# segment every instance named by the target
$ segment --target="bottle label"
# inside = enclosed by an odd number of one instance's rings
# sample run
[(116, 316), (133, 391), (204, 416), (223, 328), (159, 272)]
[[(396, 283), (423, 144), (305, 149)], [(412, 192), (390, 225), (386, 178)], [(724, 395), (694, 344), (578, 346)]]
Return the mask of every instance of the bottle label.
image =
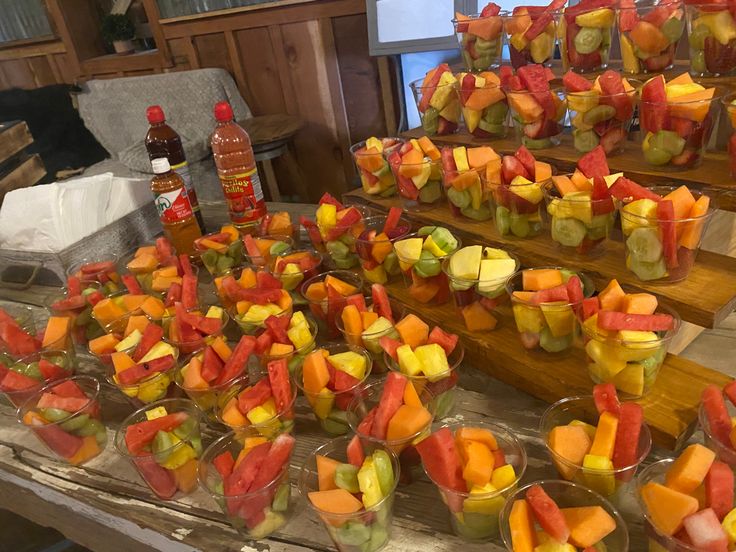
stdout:
[(244, 224), (253, 223), (265, 215), (266, 209), (259, 177), (256, 167), (249, 172), (227, 177), (221, 176), (220, 178), (225, 198), (228, 204), (228, 208), (231, 220), (236, 224)]
[(193, 216), (193, 210), (187, 194), (186, 188), (182, 188), (175, 190), (158, 194), (155, 194), (155, 203), (161, 222), (165, 224), (181, 222)]
[(194, 211), (199, 211), (199, 206), (196, 192), (194, 189), (188, 164), (185, 160), (184, 162), (171, 166), (171, 169), (177, 173), (182, 179), (186, 188), (190, 202)]

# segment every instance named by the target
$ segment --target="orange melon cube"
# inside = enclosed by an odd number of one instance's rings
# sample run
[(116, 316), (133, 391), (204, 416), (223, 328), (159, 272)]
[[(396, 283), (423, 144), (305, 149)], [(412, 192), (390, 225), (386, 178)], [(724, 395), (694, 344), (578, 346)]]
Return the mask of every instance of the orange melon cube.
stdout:
[(316, 508), (324, 512), (332, 514), (348, 514), (356, 512), (363, 508), (363, 503), (345, 489), (340, 488), (324, 491), (314, 491), (308, 493), (308, 498)]
[(165, 311), (165, 307), (163, 301), (156, 297), (150, 296), (140, 305), (140, 309), (147, 315), (151, 318), (155, 320), (160, 320), (164, 315)]
[(100, 453), (100, 448), (94, 435), (90, 436), (82, 437), (82, 446), (78, 449), (74, 455), (67, 459), (70, 464), (75, 465), (79, 465), (94, 457)]
[(589, 453), (591, 455), (604, 457), (611, 459), (613, 455), (613, 451), (615, 443), (618, 424), (618, 417), (610, 412), (607, 411), (600, 415), (594, 438)]
[(332, 286), (340, 295), (347, 296), (355, 294), (358, 290), (356, 287), (333, 276), (328, 274), (325, 278), (324, 281), (325, 286)]
[(341, 463), (334, 459), (321, 455), (316, 455), (316, 463), (318, 475), (318, 485), (320, 491), (326, 491), (336, 489), (338, 488), (335, 482), (335, 475), (336, 469)]
[(92, 313), (95, 318), (103, 328), (115, 320), (125, 315), (125, 311), (118, 305), (109, 298), (105, 298), (97, 303), (92, 309)]
[(221, 416), (222, 422), (231, 427), (244, 427), (249, 425), (248, 419), (240, 411), (238, 407), (238, 401), (237, 397), (232, 397), (224, 407)]
[(466, 461), (463, 470), (463, 478), (474, 485), (480, 486), (484, 486), (490, 482), (494, 465), (494, 458), (490, 449), (484, 443), (468, 440), (463, 442), (463, 455)]
[(414, 436), (425, 428), (431, 423), (432, 415), (426, 408), (406, 405), (402, 405), (391, 418), (388, 425), (387, 436), (388, 441), (404, 439)]
[(497, 319), (478, 302), (475, 302), (462, 308), (461, 312), (465, 323), (466, 328), (470, 331), (489, 331), (494, 329), (497, 324)]
[(318, 395), (323, 388), (325, 388), (330, 379), (329, 371), (327, 367), (326, 360), (322, 350), (318, 349), (310, 353), (305, 357), (302, 370), (303, 381), (303, 385), (306, 392), (312, 395)]
[(172, 470), (177, 487), (182, 493), (189, 493), (196, 489), (198, 485), (198, 477), (197, 473), (198, 469), (198, 463), (197, 459), (191, 459), (181, 466)]
[(456, 440), (467, 440), (476, 441), (484, 444), (492, 451), (497, 450), (498, 448), (497, 440), (491, 431), (484, 428), (466, 427), (462, 427), (457, 430), (455, 434)]
[(222, 336), (217, 336), (210, 344), (214, 350), (223, 362), (227, 362), (232, 354), (232, 351)]
[(158, 258), (153, 254), (147, 253), (143, 253), (138, 255), (128, 262), (126, 266), (131, 273), (138, 274), (145, 274), (153, 272), (158, 265)]
[(558, 470), (562, 477), (568, 480), (572, 480), (578, 470), (577, 466), (582, 466), (585, 456), (590, 449), (592, 443), (591, 439), (583, 428), (579, 426), (564, 425), (554, 427), (548, 437), (548, 444), (551, 450), (563, 460), (558, 459), (553, 456), (553, 460)]
[(514, 500), (509, 517), (509, 526), (514, 552), (533, 552), (537, 542), (534, 519), (528, 503), (525, 499)]
[(406, 405), (416, 407), (422, 407), (423, 405), (420, 398), (416, 388), (415, 383), (409, 382), (404, 386), (403, 403)]
[(112, 334), (106, 334), (89, 341), (88, 345), (90, 352), (96, 355), (102, 355), (112, 353), (117, 345), (121, 341)]
[(592, 547), (616, 529), (616, 523), (613, 517), (601, 506), (587, 506), (583, 507), (563, 508), (561, 510), (570, 531), (569, 542), (577, 547), (583, 548)]
[(294, 346), (290, 344), (274, 343), (270, 346), (269, 355), (273, 357), (278, 357), (288, 355), (294, 351)]
[(42, 348), (49, 348), (64, 349), (65, 347), (67, 338), (71, 329), (72, 318), (65, 316), (53, 316), (48, 319), (42, 342)]
[(136, 329), (143, 333), (150, 322), (145, 315), (133, 315), (129, 317), (127, 325), (124, 332), (124, 336), (126, 337), (132, 333)]
[(715, 458), (715, 453), (711, 450), (700, 444), (694, 444), (687, 447), (674, 462), (668, 471), (665, 477), (665, 485), (674, 490), (689, 494), (693, 493), (704, 480)]
[(111, 354), (111, 358), (115, 372), (116, 374), (129, 368), (135, 365), (136, 363), (126, 352), (120, 351), (122, 352), (115, 352)]
[(697, 512), (699, 507), (698, 500), (694, 497), (654, 482), (648, 482), (640, 490), (641, 497), (646, 506), (649, 517), (660, 532), (670, 536), (678, 532), (682, 527), (684, 518)]
[(598, 297), (600, 302), (601, 310), (617, 311), (621, 311), (623, 307), (624, 298), (626, 294), (625, 293), (619, 284), (616, 279), (612, 279), (604, 289), (599, 293)]
[(404, 344), (408, 345), (413, 349), (426, 343), (428, 339), (429, 331), (429, 326), (414, 314), (409, 314), (395, 324), (395, 328)]
[(556, 287), (563, 284), (563, 277), (560, 269), (537, 269), (533, 270), (522, 270), (522, 286), (525, 291), (538, 291)]

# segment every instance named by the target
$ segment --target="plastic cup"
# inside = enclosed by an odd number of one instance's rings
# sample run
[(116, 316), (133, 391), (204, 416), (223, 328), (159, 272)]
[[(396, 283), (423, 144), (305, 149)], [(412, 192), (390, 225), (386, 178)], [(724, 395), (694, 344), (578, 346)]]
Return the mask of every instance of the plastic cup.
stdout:
[[(198, 485), (197, 474), (198, 459), (202, 456), (202, 447), (200, 430), (201, 412), (192, 401), (185, 399), (165, 399), (145, 406), (134, 412), (124, 419), (115, 436), (115, 447), (119, 454), (130, 461), (138, 472), (141, 478), (160, 500), (170, 500), (176, 497), (189, 494), (196, 490)], [(128, 449), (126, 435), (128, 427), (147, 420), (146, 413), (164, 407), (168, 415), (185, 413), (187, 416), (178, 427), (172, 430), (179, 440), (170, 447), (154, 452), (142, 451), (136, 454)]]
[[(7, 387), (0, 386), (0, 391), (12, 405), (18, 408), (40, 389), (52, 381), (72, 376), (76, 368), (74, 360), (66, 351), (40, 351), (21, 358), (15, 361), (10, 360), (7, 364), (7, 368), (14, 371), (19, 371), (24, 375), (36, 381), (36, 384), (20, 389), (11, 389)], [(50, 379), (46, 379), (42, 371), (37, 367), (40, 360), (51, 362), (62, 369), (58, 374), (54, 373)]]
[[(292, 252), (282, 257), (281, 259), (277, 258), (272, 269), (272, 274), (281, 281), (283, 288), (289, 292), (292, 298), (293, 305), (297, 307), (306, 305), (303, 298), (299, 292), (300, 287), (303, 282), (317, 275), (321, 272), (323, 260), (323, 255), (316, 251), (309, 249), (301, 249)], [(308, 255), (314, 264), (312, 268), (305, 270), (296, 262), (287, 262), (285, 258), (289, 258), (293, 255)], [(289, 269), (285, 267), (292, 265)]]
[(572, 130), (573, 144), (576, 151), (580, 153), (587, 153), (599, 145), (603, 147), (608, 157), (616, 155), (623, 152), (634, 115), (637, 92), (637, 88), (643, 84), (632, 79), (628, 82), (633, 86), (629, 91), (611, 95), (600, 94), (592, 90), (577, 92), (565, 92), (566, 101)]
[[(364, 231), (356, 238), (355, 247), (359, 258), (363, 276), (366, 281), (373, 283), (386, 284), (392, 277), (397, 276), (400, 272), (398, 261), (393, 249), (394, 242), (405, 237), (410, 231), (411, 225), (407, 220), (401, 219), (396, 227), (388, 237), (382, 232), (387, 219), (387, 216), (374, 216), (364, 220)], [(369, 239), (369, 233), (374, 235), (374, 239)], [(377, 239), (383, 234), (384, 239)]]
[(627, 524), (614, 506), (599, 494), (578, 484), (560, 480), (542, 480), (534, 482), (519, 489), (509, 497), (500, 515), (500, 530), (504, 545), (509, 552), (513, 551), (511, 531), (509, 524), (509, 519), (514, 502), (525, 498), (526, 493), (532, 485), (540, 485), (549, 497), (561, 508), (585, 507), (600, 506), (616, 521), (616, 528), (602, 540), (606, 550), (621, 552), (629, 552), (629, 540)]
[[(455, 305), (463, 317), (467, 329), (472, 332), (479, 332), (492, 330), (496, 324), (496, 320), (491, 313), (507, 298), (505, 286), (507, 281), (513, 274), (506, 278), (499, 278), (490, 280), (468, 279), (452, 275), (449, 269), (452, 255), (443, 261), (443, 272), (447, 275), (451, 292)], [(510, 254), (510, 258), (516, 260), (516, 269), (514, 273), (519, 270), (520, 264), (518, 258)]]
[(454, 217), (469, 220), (481, 222), (488, 220), (493, 217), (489, 202), (492, 193), (482, 183), (482, 177), (485, 173), (485, 167), (463, 171), (451, 170), (450, 171), (443, 169), (443, 182), (450, 210)]
[(725, 113), (731, 126), (732, 133), (728, 143), (727, 149), (729, 157), (730, 173), (732, 179), (736, 179), (736, 97), (736, 93), (732, 93), (723, 97), (721, 101), (722, 101)]
[[(66, 351), (74, 359), (76, 355), (75, 345), (73, 339), (73, 331), (70, 330), (67, 334), (63, 335), (53, 342), (48, 343), (40, 349), (46, 351), (52, 350), (54, 351), (61, 350)], [(66, 316), (69, 320), (70, 328), (73, 329), (74, 319), (73, 317)], [(46, 334), (46, 328), (45, 326), (43, 332), (39, 332), (39, 340)], [(48, 326), (48, 320), (45, 325)]]
[(337, 514), (318, 509), (309, 499), (309, 492), (319, 491), (319, 483), (316, 457), (323, 456), (344, 463), (348, 463), (346, 449), (352, 437), (340, 437), (332, 440), (315, 449), (306, 459), (300, 470), (299, 479), (299, 491), (309, 505), (311, 510), (316, 513), (339, 552), (375, 552), (385, 547), (390, 539), (393, 516), (393, 507), (397, 485), (400, 475), (400, 466), (397, 456), (390, 450), (378, 443), (370, 441), (361, 441), (366, 456), (377, 450), (385, 451), (391, 460), (394, 476), (394, 485), (390, 492), (380, 501), (371, 507), (350, 514)]
[[(698, 414), (699, 423), (704, 435), (704, 445), (715, 452), (719, 460), (727, 464), (734, 470), (736, 470), (736, 451), (731, 445), (731, 443), (722, 443), (714, 433), (712, 429), (702, 402), (700, 403)], [(736, 408), (724, 394), (724, 400), (729, 416), (736, 416)]]
[(424, 79), (417, 79), (409, 84), (413, 94), (421, 122), (422, 128), (427, 135), (449, 135), (458, 131), (460, 120), (460, 106), (455, 93), (455, 82), (450, 82), (446, 84), (431, 86), (423, 86)]
[[(557, 38), (557, 27), (562, 11), (547, 11), (545, 7), (528, 7), (518, 7), (512, 12), (502, 12), (506, 41), (509, 51), (511, 64), (514, 69), (530, 64), (540, 64), (546, 66), (550, 66), (554, 55)], [(536, 36), (530, 41), (526, 36), (527, 32), (533, 23)]]
[(372, 370), (372, 359), (370, 355), (365, 349), (345, 344), (332, 344), (323, 347), (330, 355), (350, 351), (360, 354), (366, 359), (366, 368), (364, 377), (352, 387), (340, 392), (334, 392), (329, 395), (314, 394), (306, 391), (303, 385), (303, 376), (302, 367), (297, 367), (294, 376), (295, 383), (309, 403), (323, 430), (331, 435), (343, 435), (351, 429), (348, 420), (348, 409), (354, 397), (363, 395), (367, 382)]
[(519, 184), (512, 187), (505, 184), (492, 184), (487, 182), (484, 174), (484, 187), (490, 190), (492, 195), (491, 210), (494, 215), (495, 225), (499, 235), (514, 238), (532, 238), (542, 233), (543, 183), (537, 182), (526, 184)]
[(404, 374), (414, 386), (419, 396), (426, 389), (433, 398), (435, 409), (435, 419), (440, 420), (448, 417), (453, 413), (457, 394), (457, 385), (459, 378), (458, 370), (464, 358), (465, 351), (462, 342), (459, 341), (447, 359), (449, 368), (446, 372), (435, 375), (430, 378), (424, 375), (411, 376), (402, 371), (397, 361), (392, 358), (388, 353), (384, 352), (384, 362), (389, 369)]
[(222, 309), (220, 320), (221, 324), (219, 330), (209, 335), (192, 340), (184, 340), (180, 338), (172, 338), (170, 333), (175, 317), (174, 313), (170, 316), (165, 315), (161, 322), (164, 330), (164, 336), (163, 340), (177, 348), (181, 353), (186, 355), (193, 353), (202, 349), (217, 337), (222, 336), (230, 318), (226, 310)]
[(545, 224), (550, 230), (552, 239), (566, 257), (584, 259), (597, 258), (606, 251), (608, 239), (616, 220), (616, 210), (612, 198), (592, 199), (590, 194), (568, 193), (563, 198), (551, 180), (542, 186), (546, 207)]
[[(713, 129), (718, 126), (719, 104), (722, 94), (718, 89), (712, 98), (685, 102), (655, 102), (639, 100), (640, 139), (643, 157), (647, 164), (656, 170), (669, 172), (696, 168), (700, 165)], [(665, 122), (666, 126), (662, 124), (661, 113), (665, 113)]]
[[(16, 304), (5, 304), (0, 307), (0, 312), (4, 312), (14, 320), (22, 331), (35, 338), (37, 336), (36, 325), (32, 308)], [(24, 356), (30, 352), (25, 350), (25, 348), (18, 348), (16, 344), (5, 342), (0, 336), (0, 362), (5, 363)]]
[(548, 407), (542, 416), (539, 428), (540, 437), (544, 440), (548, 453), (560, 476), (564, 479), (587, 487), (607, 498), (617, 501), (627, 495), (631, 490), (631, 484), (638, 468), (650, 452), (652, 444), (651, 434), (648, 425), (643, 423), (636, 451), (636, 462), (631, 465), (608, 470), (603, 470), (588, 468), (570, 461), (556, 452), (549, 444), (550, 433), (555, 427), (568, 425), (574, 421), (580, 421), (597, 426), (598, 413), (592, 396), (577, 396), (563, 399)]
[(550, 116), (545, 113), (544, 109), (539, 110), (539, 103), (534, 94), (526, 90), (516, 91), (507, 89), (506, 93), (517, 138), (521, 144), (532, 150), (551, 148), (560, 144), (560, 138), (567, 109), (565, 99), (564, 88), (555, 88), (550, 91), (550, 95), (555, 108), (555, 113)]
[[(417, 261), (403, 257), (395, 247), (396, 252), (404, 283), (413, 299), (423, 304), (440, 305), (449, 301), (450, 293), (448, 278), (441, 268), (443, 260), (462, 247), (462, 241), (456, 236), (457, 246), (453, 251), (441, 257), (435, 257), (437, 263), (424, 261), (417, 269)], [(409, 239), (417, 237), (427, 238), (424, 236), (420, 236), (416, 233), (406, 235), (403, 239)]]
[(272, 311), (260, 309), (258, 313), (254, 314), (241, 313), (237, 312), (237, 306), (235, 306), (231, 312), (232, 318), (240, 329), (243, 335), (253, 335), (259, 332), (265, 328), (265, 320), (271, 316), (292, 318), (293, 310), (291, 296), (286, 291), (284, 296), (288, 301), (282, 299)]
[(630, 7), (618, 6), (618, 26), (624, 72), (633, 74), (648, 73), (659, 73), (672, 67), (677, 45), (685, 27), (684, 3), (674, 2), (663, 5), (651, 0), (646, 0)]
[[(360, 334), (354, 334), (347, 331), (346, 330), (341, 316), (336, 319), (336, 325), (346, 342), (350, 345), (363, 348), (369, 353), (372, 359), (372, 372), (375, 374), (381, 374), (387, 372), (387, 366), (384, 360), (384, 352), (379, 342), (382, 337), (387, 336), (398, 339), (398, 333), (395, 329), (395, 324), (393, 324), (387, 329), (371, 332), (364, 331)], [(390, 301), (390, 306), (392, 311), (394, 323), (402, 319), (406, 312), (404, 306), (394, 301)], [(372, 304), (372, 300), (367, 298), (366, 302), (369, 309)]]
[(579, 73), (590, 73), (604, 70), (608, 65), (610, 54), (610, 50), (615, 24), (616, 5), (612, 2), (610, 7), (581, 9), (577, 6), (567, 7), (560, 20), (558, 27), (558, 35), (563, 71), (570, 69)]
[[(86, 299), (86, 292), (77, 297), (69, 297), (67, 289), (63, 287), (58, 294), (51, 295), (45, 305), (53, 316), (67, 316), (72, 318), (72, 337), (75, 344), (81, 346), (86, 346), (90, 339), (103, 335), (104, 331), (100, 325), (92, 316), (92, 306)], [(97, 282), (89, 282), (83, 285), (85, 290), (92, 290), (96, 291), (100, 290), (100, 284)]]
[(116, 255), (111, 254), (98, 258), (85, 258), (69, 266), (66, 273), (68, 277), (79, 277), (83, 289), (87, 288), (87, 284), (94, 282), (99, 284), (102, 292), (107, 295), (121, 291), (120, 278), (117, 267), (119, 259)]
[[(45, 446), (59, 459), (73, 465), (80, 465), (99, 455), (104, 449), (107, 443), (107, 431), (102, 422), (99, 400), (100, 384), (95, 377), (78, 375), (54, 381), (36, 390), (17, 410), (18, 421), (28, 427)], [(55, 405), (39, 409), (38, 403), (45, 394), (52, 394), (61, 385), (69, 385), (70, 381), (84, 392), (86, 400), (75, 399), (75, 410), (58, 409)]]
[(345, 270), (332, 270), (313, 277), (303, 282), (301, 286), (301, 293), (307, 303), (312, 314), (318, 325), (318, 335), (334, 340), (341, 335), (337, 327), (336, 322), (341, 316), (342, 310), (345, 305), (345, 301), (340, 301), (339, 304), (333, 305), (333, 310), (330, 310), (329, 299), (325, 296), (310, 295), (309, 289), (312, 284), (318, 284), (323, 282), (328, 275), (338, 279), (352, 286), (357, 289), (356, 293), (362, 294), (363, 286), (364, 282), (361, 276), (353, 272)]
[(245, 254), (242, 239), (238, 235), (238, 239), (228, 244), (222, 244), (221, 250), (212, 247), (207, 247), (207, 240), (210, 242), (220, 243), (221, 242), (210, 239), (214, 236), (219, 236), (222, 232), (213, 232), (199, 238), (194, 241), (194, 246), (195, 254), (199, 256), (200, 261), (211, 275), (216, 277), (225, 274), (232, 268), (243, 264)]
[(352, 268), (358, 265), (358, 258), (355, 251), (355, 239), (363, 230), (362, 220), (372, 214), (371, 209), (362, 205), (350, 204), (343, 207), (357, 209), (361, 216), (361, 220), (352, 226), (338, 227), (320, 227), (318, 223), (305, 222), (305, 227), (313, 247), (325, 256), (324, 260), (332, 267), (343, 270)]
[[(675, 282), (686, 280), (693, 266), (705, 233), (717, 207), (715, 197), (706, 192), (693, 190), (692, 195), (697, 200), (706, 195), (710, 198), (707, 210), (700, 216), (677, 218), (673, 220), (663, 220), (657, 217), (656, 212), (651, 216), (642, 216), (633, 212), (631, 207), (623, 205), (620, 210), (621, 222), (625, 245), (626, 267), (642, 281)], [(659, 195), (663, 196), (676, 189), (674, 186), (656, 186), (648, 189)], [(673, 227), (672, 233), (664, 233)]]
[(469, 86), (465, 83), (465, 77), (458, 83), (456, 91), (463, 113), (466, 130), (476, 138), (483, 139), (505, 136), (507, 132), (508, 106), (506, 99), (506, 95), (501, 87), (499, 77), (493, 73), (485, 72), (479, 76), (485, 79), (485, 84), (477, 87), (477, 76), (467, 77), (470, 81)]
[(687, 34), (689, 46), (690, 74), (699, 77), (722, 77), (731, 76), (736, 73), (736, 57), (734, 53), (735, 42), (731, 35), (736, 25), (736, 20), (727, 5), (714, 3), (710, 4), (691, 4), (685, 5), (687, 26)]
[[(226, 495), (224, 491), (224, 481), (213, 461), (220, 455), (229, 452), (235, 459), (243, 452), (245, 439), (263, 439), (262, 435), (250, 429), (229, 432), (216, 440), (205, 450), (199, 463), (198, 477), (200, 485), (205, 489), (220, 507), (231, 526), (249, 539), (262, 539), (278, 531), (286, 524), (292, 513), (291, 491), (288, 460), (279, 474), (272, 480), (256, 491), (235, 495)], [(278, 435), (274, 435), (268, 439), (271, 441)]]
[[(271, 270), (276, 257), (279, 255), (291, 253), (294, 243), (293, 239), (285, 236), (265, 235), (253, 239), (258, 243), (263, 243), (263, 250), (259, 244), (260, 255), (252, 255), (245, 251), (245, 258), (247, 262), (255, 267), (264, 268)], [(265, 246), (271, 243), (267, 250)]]
[(293, 375), (298, 367), (302, 365), (305, 356), (315, 348), (318, 331), (317, 323), (307, 316), (306, 320), (310, 331), (311, 339), (308, 343), (297, 349), (295, 349), (288, 353), (279, 355), (277, 354), (263, 353), (259, 358), (261, 366), (265, 369), (269, 362), (284, 359), (286, 359), (289, 372)]
[(468, 72), (475, 72), (486, 71), (500, 66), (504, 34), (503, 29), (503, 18), (500, 14), (490, 15), (485, 17), (480, 14), (474, 14), (469, 16), (452, 20), (463, 61)]
[(378, 195), (382, 197), (389, 197), (396, 194), (396, 182), (388, 162), (389, 156), (400, 148), (405, 141), (401, 138), (395, 137), (381, 138), (383, 148), (381, 152), (374, 148), (366, 148), (366, 140), (353, 144), (349, 149), (361, 181), (363, 191), (371, 195)]
[(605, 336), (590, 325), (582, 324), (582, 332), (588, 364), (588, 371), (592, 381), (596, 384), (603, 383), (613, 383), (622, 398), (638, 398), (648, 394), (655, 383), (659, 371), (667, 353), (667, 348), (679, 329), (681, 320), (676, 312), (660, 304), (656, 312), (670, 314), (674, 320), (674, 328), (665, 332), (657, 332), (657, 338), (650, 341), (626, 341), (614, 336)]
[[(165, 372), (158, 372), (134, 384), (127, 384), (119, 383), (115, 378), (115, 370), (111, 361), (110, 364), (103, 366), (107, 369), (106, 378), (109, 384), (119, 389), (132, 405), (137, 408), (145, 407), (145, 405), (168, 398), (172, 398), (176, 396), (178, 390), (174, 383), (176, 369), (176, 363), (172, 368)], [(174, 347), (174, 353), (175, 361), (179, 356), (179, 350)]]
[(466, 540), (481, 542), (496, 538), (499, 533), (499, 516), (508, 498), (517, 488), (519, 481), (523, 478), (527, 465), (527, 455), (522, 443), (506, 429), (496, 424), (470, 421), (466, 423), (446, 426), (453, 432), (463, 427), (479, 428), (491, 431), (495, 437), (499, 448), (504, 452), (506, 463), (514, 467), (515, 479), (509, 484), (491, 492), (479, 493), (462, 492), (445, 487), (436, 481), (426, 472), (428, 477), (436, 486), (442, 499), (449, 511), (450, 524), (454, 534)]
[(425, 158), (419, 163), (405, 163), (398, 153), (390, 163), (393, 175), (397, 183), (398, 194), (402, 201), (402, 207), (407, 211), (420, 212), (432, 209), (442, 201), (442, 167), (440, 159), (432, 160)]

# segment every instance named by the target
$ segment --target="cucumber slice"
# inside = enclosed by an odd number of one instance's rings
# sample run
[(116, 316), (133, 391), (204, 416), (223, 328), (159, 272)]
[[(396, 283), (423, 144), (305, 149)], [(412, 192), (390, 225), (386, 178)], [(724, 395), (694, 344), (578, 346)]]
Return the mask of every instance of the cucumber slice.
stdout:
[(670, 154), (672, 156), (676, 156), (683, 152), (686, 141), (675, 132), (666, 130), (660, 130), (652, 136), (649, 142), (650, 147), (663, 150)]
[(603, 40), (603, 36), (600, 29), (591, 27), (582, 27), (576, 35), (574, 39), (574, 46), (578, 53), (583, 54), (589, 54), (594, 52), (599, 49)]
[(509, 227), (512, 234), (520, 238), (525, 238), (529, 236), (532, 231), (528, 215), (523, 214), (511, 213), (510, 218)]
[(378, 194), (381, 197), (390, 197), (396, 194), (397, 189), (395, 185), (392, 185), (387, 188)]
[(572, 343), (572, 333), (565, 336), (559, 337), (553, 336), (550, 329), (545, 326), (540, 333), (540, 344), (541, 348), (548, 352), (555, 353), (563, 351), (570, 347)]
[(417, 231), (417, 235), (420, 236), (427, 236), (433, 233), (435, 229), (439, 228), (441, 227), (435, 226), (423, 226)]
[(281, 241), (277, 241), (270, 247), (269, 251), (270, 255), (275, 256), (279, 255), (288, 251), (290, 246), (285, 242)]
[[(364, 544), (361, 548), (361, 552), (375, 552), (384, 547), (387, 542), (389, 537), (389, 533), (384, 523), (373, 523), (371, 526), (371, 538), (369, 542)], [(379, 517), (382, 512), (388, 512), (387, 508), (383, 508), (376, 513)]]
[(608, 236), (613, 226), (614, 220), (614, 214), (604, 214), (602, 215), (597, 215), (593, 216), (590, 223), (587, 228), (587, 237), (592, 240), (596, 240), (604, 238)]
[(351, 464), (343, 463), (336, 467), (334, 479), (337, 487), (344, 489), (351, 493), (359, 493), (360, 489), (357, 476), (359, 468)]
[(527, 148), (532, 150), (543, 149), (548, 148), (553, 146), (553, 141), (549, 138), (533, 139), (526, 136), (522, 136), (522, 142)]
[(400, 272), (400, 268), (398, 258), (393, 250), (386, 257), (383, 262), (383, 267), (386, 272), (390, 275), (398, 275)]
[(666, 165), (672, 159), (672, 155), (665, 150), (659, 148), (653, 147), (650, 144), (650, 147), (643, 151), (644, 157), (647, 162), (652, 165), (659, 166)]
[(573, 130), (574, 146), (575, 150), (582, 153), (586, 153), (594, 149), (599, 143), (599, 137), (593, 130), (581, 131), (577, 129)]
[(441, 184), (436, 181), (429, 182), (420, 190), (418, 199), (420, 203), (430, 204), (434, 203), (440, 199), (442, 195), (441, 188)]
[(630, 254), (628, 260), (630, 269), (641, 281), (649, 281), (664, 278), (667, 274), (666, 264), (663, 257), (654, 262), (647, 262), (640, 260)]
[(454, 188), (450, 187), (447, 191), (448, 200), (455, 206), (462, 210), (470, 205), (472, 200), (470, 194), (467, 190), (463, 190), (459, 191)]
[(393, 468), (390, 457), (388, 455), (385, 451), (378, 449), (372, 453), (373, 465), (378, 478), (380, 487), (383, 495), (387, 496), (393, 488), (394, 482), (394, 477)]
[(495, 42), (492, 40), (486, 40), (480, 37), (476, 37), (475, 46), (476, 51), (482, 51), (484, 52), (495, 48)]
[(469, 206), (461, 209), (461, 213), (468, 218), (478, 221), (484, 221), (490, 219), (492, 215), (490, 209), (485, 205), (481, 205), (480, 209), (475, 209)]
[(432, 253), (426, 250), (422, 250), (419, 261), (414, 266), (414, 270), (419, 277), (428, 278), (438, 275), (441, 271), (441, 263)]
[(572, 218), (552, 217), (551, 234), (553, 240), (564, 246), (571, 247), (576, 247), (580, 245), (586, 236), (587, 230), (585, 226), (581, 221)]
[(495, 214), (495, 221), (496, 227), (498, 231), (501, 236), (508, 234), (510, 230), (510, 211), (505, 207), (501, 206), (497, 206)]
[(340, 241), (329, 241), (325, 243), (328, 254), (332, 257), (333, 260), (346, 258), (350, 255), (350, 251), (347, 245)]
[[(464, 49), (462, 49), (462, 54), (463, 60), (465, 65), (468, 70), (472, 70), (473, 66), (473, 60), (468, 51)], [(464, 37), (466, 36), (468, 35), (464, 35)]]
[(508, 106), (503, 102), (499, 101), (485, 109), (483, 115), (483, 120), (489, 123), (502, 124), (506, 119), (508, 111)]
[(371, 529), (366, 525), (358, 521), (350, 521), (335, 529), (335, 540), (344, 546), (360, 546), (369, 543), (371, 536)]
[(281, 485), (280, 485), (274, 496), (271, 507), (273, 511), (280, 512), (286, 511), (288, 508), (291, 493), (290, 484), (287, 482)]
[(495, 51), (491, 51), (489, 50), (479, 57), (473, 61), (473, 68), (477, 70), (484, 70), (489, 68), (492, 63), (492, 56), (491, 54), (495, 55)]
[(660, 30), (666, 36), (670, 43), (675, 43), (681, 37), (684, 27), (684, 22), (676, 17), (671, 17), (665, 21)]
[(339, 241), (346, 245), (350, 248), (354, 246), (355, 244), (356, 239), (354, 235), (350, 232), (347, 232), (338, 238), (338, 242)]
[(439, 117), (439, 111), (433, 107), (428, 107), (421, 118), (422, 120), (422, 126), (424, 130), (427, 134), (434, 134), (438, 131)]
[(635, 260), (646, 263), (652, 263), (658, 261), (663, 256), (663, 248), (657, 229), (640, 227), (633, 230), (631, 234), (626, 241), (627, 250), (633, 260)]
[(342, 435), (348, 432), (349, 428), (348, 423), (343, 423), (333, 420), (328, 417), (320, 421), (322, 428), (328, 433), (332, 435)]
[(505, 134), (505, 126), (501, 123), (490, 123), (482, 119), (478, 123), (478, 128), (492, 135), (501, 135)]

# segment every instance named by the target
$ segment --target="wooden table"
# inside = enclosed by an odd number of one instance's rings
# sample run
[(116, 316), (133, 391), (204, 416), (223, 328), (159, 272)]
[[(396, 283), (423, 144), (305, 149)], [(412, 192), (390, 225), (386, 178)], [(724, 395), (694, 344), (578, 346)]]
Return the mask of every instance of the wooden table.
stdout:
[[(43, 525), (54, 527), (69, 538), (93, 550), (109, 552), (160, 550), (173, 552), (206, 551), (297, 551), (333, 549), (325, 531), (294, 488), (294, 514), (282, 532), (265, 541), (249, 542), (224, 523), (217, 505), (200, 489), (188, 497), (167, 503), (156, 500), (128, 462), (115, 453), (112, 444), (113, 431), (132, 409), (116, 389), (104, 386), (103, 409), (108, 430), (108, 447), (99, 457), (80, 469), (55, 462), (35, 437), (17, 423), (12, 408), (0, 405), (0, 506)], [(530, 459), (522, 484), (557, 475), (536, 432), (540, 416), (547, 405), (464, 364), (461, 369), (459, 401), (452, 420), (458, 421), (489, 420), (509, 427), (524, 443)], [(387, 550), (406, 552), (448, 552), (460, 549), (471, 552), (504, 550), (499, 543), (471, 544), (454, 537), (450, 532), (448, 514), (434, 487), (424, 476), (410, 485), (398, 487), (392, 538)], [(705, 330), (681, 355), (732, 375), (736, 372), (730, 359), (720, 352), (732, 350), (736, 341), (736, 317), (731, 316), (717, 330)], [(292, 464), (293, 482), (304, 456), (327, 438), (320, 430), (302, 397), (297, 400), (297, 445)], [(644, 550), (646, 546), (637, 506), (629, 494), (619, 504), (629, 525), (632, 551)], [(0, 290), (2, 300), (39, 305), (50, 290), (36, 287), (25, 291)], [(81, 354), (78, 371), (100, 375), (102, 370)], [(225, 215), (220, 206), (205, 205), (204, 213), (208, 221)], [(292, 206), (295, 215), (314, 210), (308, 206)], [(648, 461), (660, 456), (656, 451)]]

